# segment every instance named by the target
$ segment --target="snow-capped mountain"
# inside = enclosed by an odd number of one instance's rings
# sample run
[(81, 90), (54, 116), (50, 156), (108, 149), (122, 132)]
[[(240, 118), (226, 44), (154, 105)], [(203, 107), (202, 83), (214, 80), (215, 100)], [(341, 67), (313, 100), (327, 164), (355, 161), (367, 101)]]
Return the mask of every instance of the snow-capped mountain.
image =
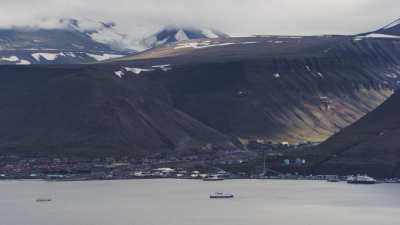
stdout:
[(221, 32), (211, 29), (168, 27), (146, 38), (140, 39), (132, 37), (124, 33), (119, 31), (114, 23), (107, 23), (90, 20), (62, 19), (51, 22), (52, 27), (15, 27), (8, 29), (0, 29), (0, 65), (9, 64), (21, 64), (25, 65), (34, 64), (58, 64), (69, 63), (69, 64), (94, 62), (101, 61), (133, 54), (140, 51), (159, 46), (163, 44), (174, 42), (194, 39), (211, 38), (227, 38), (229, 36)]
[(122, 56), (133, 53), (135, 51), (126, 47), (127, 40), (126, 35), (117, 32), (113, 23), (108, 23), (96, 22), (88, 20), (61, 19), (58, 20), (55, 28), (21, 27), (6, 29), (0, 29), (0, 64), (43, 64), (66, 63), (83, 63), (94, 62)]
[(142, 40), (141, 44), (143, 48), (147, 49), (159, 46), (164, 44), (173, 42), (190, 40), (194, 39), (211, 38), (211, 39), (216, 38), (225, 38), (229, 37), (228, 35), (213, 29), (203, 28), (191, 28), (171, 27), (167, 27), (156, 33)]

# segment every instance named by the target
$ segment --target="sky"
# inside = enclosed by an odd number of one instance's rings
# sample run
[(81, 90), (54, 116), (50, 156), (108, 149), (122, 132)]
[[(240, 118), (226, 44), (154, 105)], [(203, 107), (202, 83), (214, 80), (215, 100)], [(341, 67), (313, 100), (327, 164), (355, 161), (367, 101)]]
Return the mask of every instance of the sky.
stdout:
[(144, 36), (164, 26), (170, 25), (202, 27), (213, 28), (234, 36), (245, 36), (257, 34), (286, 34), (290, 35), (335, 34), (350, 34), (359, 33), (376, 29), (385, 25), (400, 17), (400, 0), (394, 0), (0, 0), (0, 27), (23, 26), (31, 26), (52, 28), (56, 24), (52, 22), (59, 18), (66, 18), (89, 19), (97, 21), (115, 22), (120, 30), (130, 35)]

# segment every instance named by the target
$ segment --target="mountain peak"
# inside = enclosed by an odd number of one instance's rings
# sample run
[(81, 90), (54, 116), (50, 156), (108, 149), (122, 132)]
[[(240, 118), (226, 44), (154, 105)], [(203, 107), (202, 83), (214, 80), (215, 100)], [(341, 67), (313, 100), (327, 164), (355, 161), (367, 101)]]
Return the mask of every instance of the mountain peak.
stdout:
[(229, 37), (228, 35), (213, 29), (205, 28), (182, 27), (174, 26), (168, 26), (141, 41), (145, 49), (151, 48), (159, 46), (168, 43), (189, 40), (207, 38), (225, 38)]
[(400, 28), (400, 18), (394, 21), (382, 28), (384, 30), (392, 29), (399, 26)]
[(400, 38), (400, 18), (396, 20), (379, 29), (374, 31), (361, 34), (357, 37), (362, 37), (381, 38), (396, 38), (396, 39)]
[(392, 22), (375, 32), (374, 33), (382, 34), (387, 35), (389, 35), (400, 36), (400, 18)]

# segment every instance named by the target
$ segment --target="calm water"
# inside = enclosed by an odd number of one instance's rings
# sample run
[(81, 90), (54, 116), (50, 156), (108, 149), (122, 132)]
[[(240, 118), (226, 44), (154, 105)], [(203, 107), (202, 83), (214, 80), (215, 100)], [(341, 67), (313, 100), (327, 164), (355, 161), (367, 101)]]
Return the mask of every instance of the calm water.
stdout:
[[(237, 180), (217, 182), (207, 182), (192, 180), (131, 180), (125, 181), (52, 182), (38, 181), (0, 181), (0, 225), (193, 225), (328, 225), (400, 225), (400, 184), (382, 184), (367, 186), (350, 185), (343, 183), (332, 183), (317, 181), (282, 181), (260, 180)], [(212, 200), (208, 198), (210, 193), (216, 191), (230, 192), (236, 195), (234, 199), (222, 199)], [(52, 202), (36, 203), (36, 198), (53, 198)]]

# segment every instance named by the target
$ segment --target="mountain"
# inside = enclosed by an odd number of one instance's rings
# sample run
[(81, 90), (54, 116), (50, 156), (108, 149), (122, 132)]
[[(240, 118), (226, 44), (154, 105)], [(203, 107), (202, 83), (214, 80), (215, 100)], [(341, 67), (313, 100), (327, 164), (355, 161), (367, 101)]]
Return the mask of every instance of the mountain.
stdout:
[(164, 44), (176, 42), (180, 41), (184, 41), (198, 39), (204, 39), (211, 38), (209, 39), (218, 38), (225, 38), (229, 37), (228, 35), (213, 29), (203, 28), (204, 29), (193, 28), (171, 27), (166, 27), (160, 31), (142, 40), (141, 43), (144, 48), (147, 49), (153, 48)]
[(110, 155), (121, 154), (146, 155), (162, 152), (178, 153), (183, 152), (189, 153), (231, 148), (237, 139), (244, 144), (252, 140), (296, 143), (304, 141), (322, 141), (353, 123), (384, 102), (400, 85), (400, 39), (336, 35), (338, 36), (269, 36), (234, 38), (209, 38), (167, 43), (140, 53), (96, 64), (87, 65), (28, 66), (19, 68), (15, 66), (0, 67), (4, 76), (0, 76), (1, 99), (0, 110), (0, 152), (56, 152), (62, 154), (83, 154), (94, 156), (101, 153)]
[(367, 173), (374, 176), (381, 177), (400, 177), (400, 142), (398, 141), (400, 133), (400, 92), (397, 92), (379, 107), (355, 123), (329, 139), (314, 150), (314, 157), (316, 157), (318, 163), (314, 166), (314, 171), (318, 173), (339, 173), (345, 175), (357, 173)]
[(143, 155), (161, 152), (198, 152), (210, 145), (219, 148), (231, 148), (234, 138), (245, 143), (250, 140), (261, 139), (266, 141), (281, 142), (321, 141), (360, 118), (383, 102), (398, 85), (400, 47), (396, 49), (397, 39), (367, 39), (356, 42), (352, 36), (323, 36), (319, 37), (266, 37), (213, 39), (167, 44), (140, 54), (100, 64), (73, 66), (69, 65), (14, 67), (1, 67), (0, 88), (2, 89), (0, 111), (0, 152), (56, 152), (62, 154), (84, 154), (93, 156), (99, 154), (124, 154)]
[(0, 29), (0, 64), (44, 64), (81, 63), (94, 62), (123, 56), (134, 52), (128, 49), (123, 48), (123, 43), (124, 35), (117, 33), (114, 28), (114, 24), (110, 23), (101, 23), (83, 20), (64, 19), (60, 19), (54, 28), (22, 27), (16, 27), (8, 29)]
[[(400, 157), (399, 146), (396, 140), (398, 133), (399, 122), (397, 116), (399, 109), (400, 94), (396, 93), (378, 108), (361, 119), (332, 137), (308, 153), (308, 158), (315, 163), (312, 169), (312, 173), (335, 173), (345, 175), (356, 173), (366, 173), (378, 177), (395, 177), (400, 175)], [(362, 34), (356, 36), (355, 40), (359, 41), (367, 39), (371, 40), (375, 39), (386, 40), (392, 39), (394, 49), (400, 42), (400, 18), (387, 25), (375, 31)], [(397, 79), (398, 74), (387, 73), (387, 76)]]
[(354, 36), (337, 36), (291, 37), (272, 36), (266, 37), (212, 39), (167, 44), (133, 56), (118, 59), (115, 63), (142, 68), (149, 68), (153, 65), (164, 64), (172, 65), (172, 75), (164, 78), (171, 89), (176, 107), (217, 130), (243, 140), (262, 139), (266, 141), (295, 143), (303, 141), (322, 141), (360, 118), (383, 102), (398, 87), (399, 65), (399, 41), (395, 39), (370, 38), (359, 40)]
[(395, 35), (400, 36), (400, 19), (397, 19), (391, 23), (380, 29), (379, 29), (377, 33), (380, 33), (390, 35)]
[(4, 65), (17, 64), (21, 65), (38, 64), (70, 64), (96, 62), (120, 57), (131, 54), (168, 43), (187, 40), (206, 38), (225, 38), (229, 36), (213, 29), (181, 28), (177, 27), (168, 27), (148, 37), (141, 40), (137, 40), (132, 37), (117, 30), (114, 23), (107, 23), (88, 20), (64, 19), (59, 19), (54, 26), (45, 28), (39, 27), (15, 27), (7, 29), (0, 29), (0, 65)]
[(369, 37), (382, 38), (400, 38), (400, 19), (397, 19), (389, 24), (375, 31), (362, 34), (357, 37), (361, 38)]
[(86, 156), (133, 156), (137, 157), (157, 153), (175, 153), (208, 152), (210, 147), (231, 147), (232, 143), (228, 137), (196, 120), (190, 116), (174, 107), (165, 90), (161, 88), (159, 83), (139, 76), (132, 76), (122, 79), (116, 76), (113, 68), (101, 66), (78, 66), (62, 65), (64, 66), (4, 66), (0, 67), (1, 78), (0, 111), (0, 120), (2, 124), (0, 131), (0, 152), (13, 153), (73, 155)]

